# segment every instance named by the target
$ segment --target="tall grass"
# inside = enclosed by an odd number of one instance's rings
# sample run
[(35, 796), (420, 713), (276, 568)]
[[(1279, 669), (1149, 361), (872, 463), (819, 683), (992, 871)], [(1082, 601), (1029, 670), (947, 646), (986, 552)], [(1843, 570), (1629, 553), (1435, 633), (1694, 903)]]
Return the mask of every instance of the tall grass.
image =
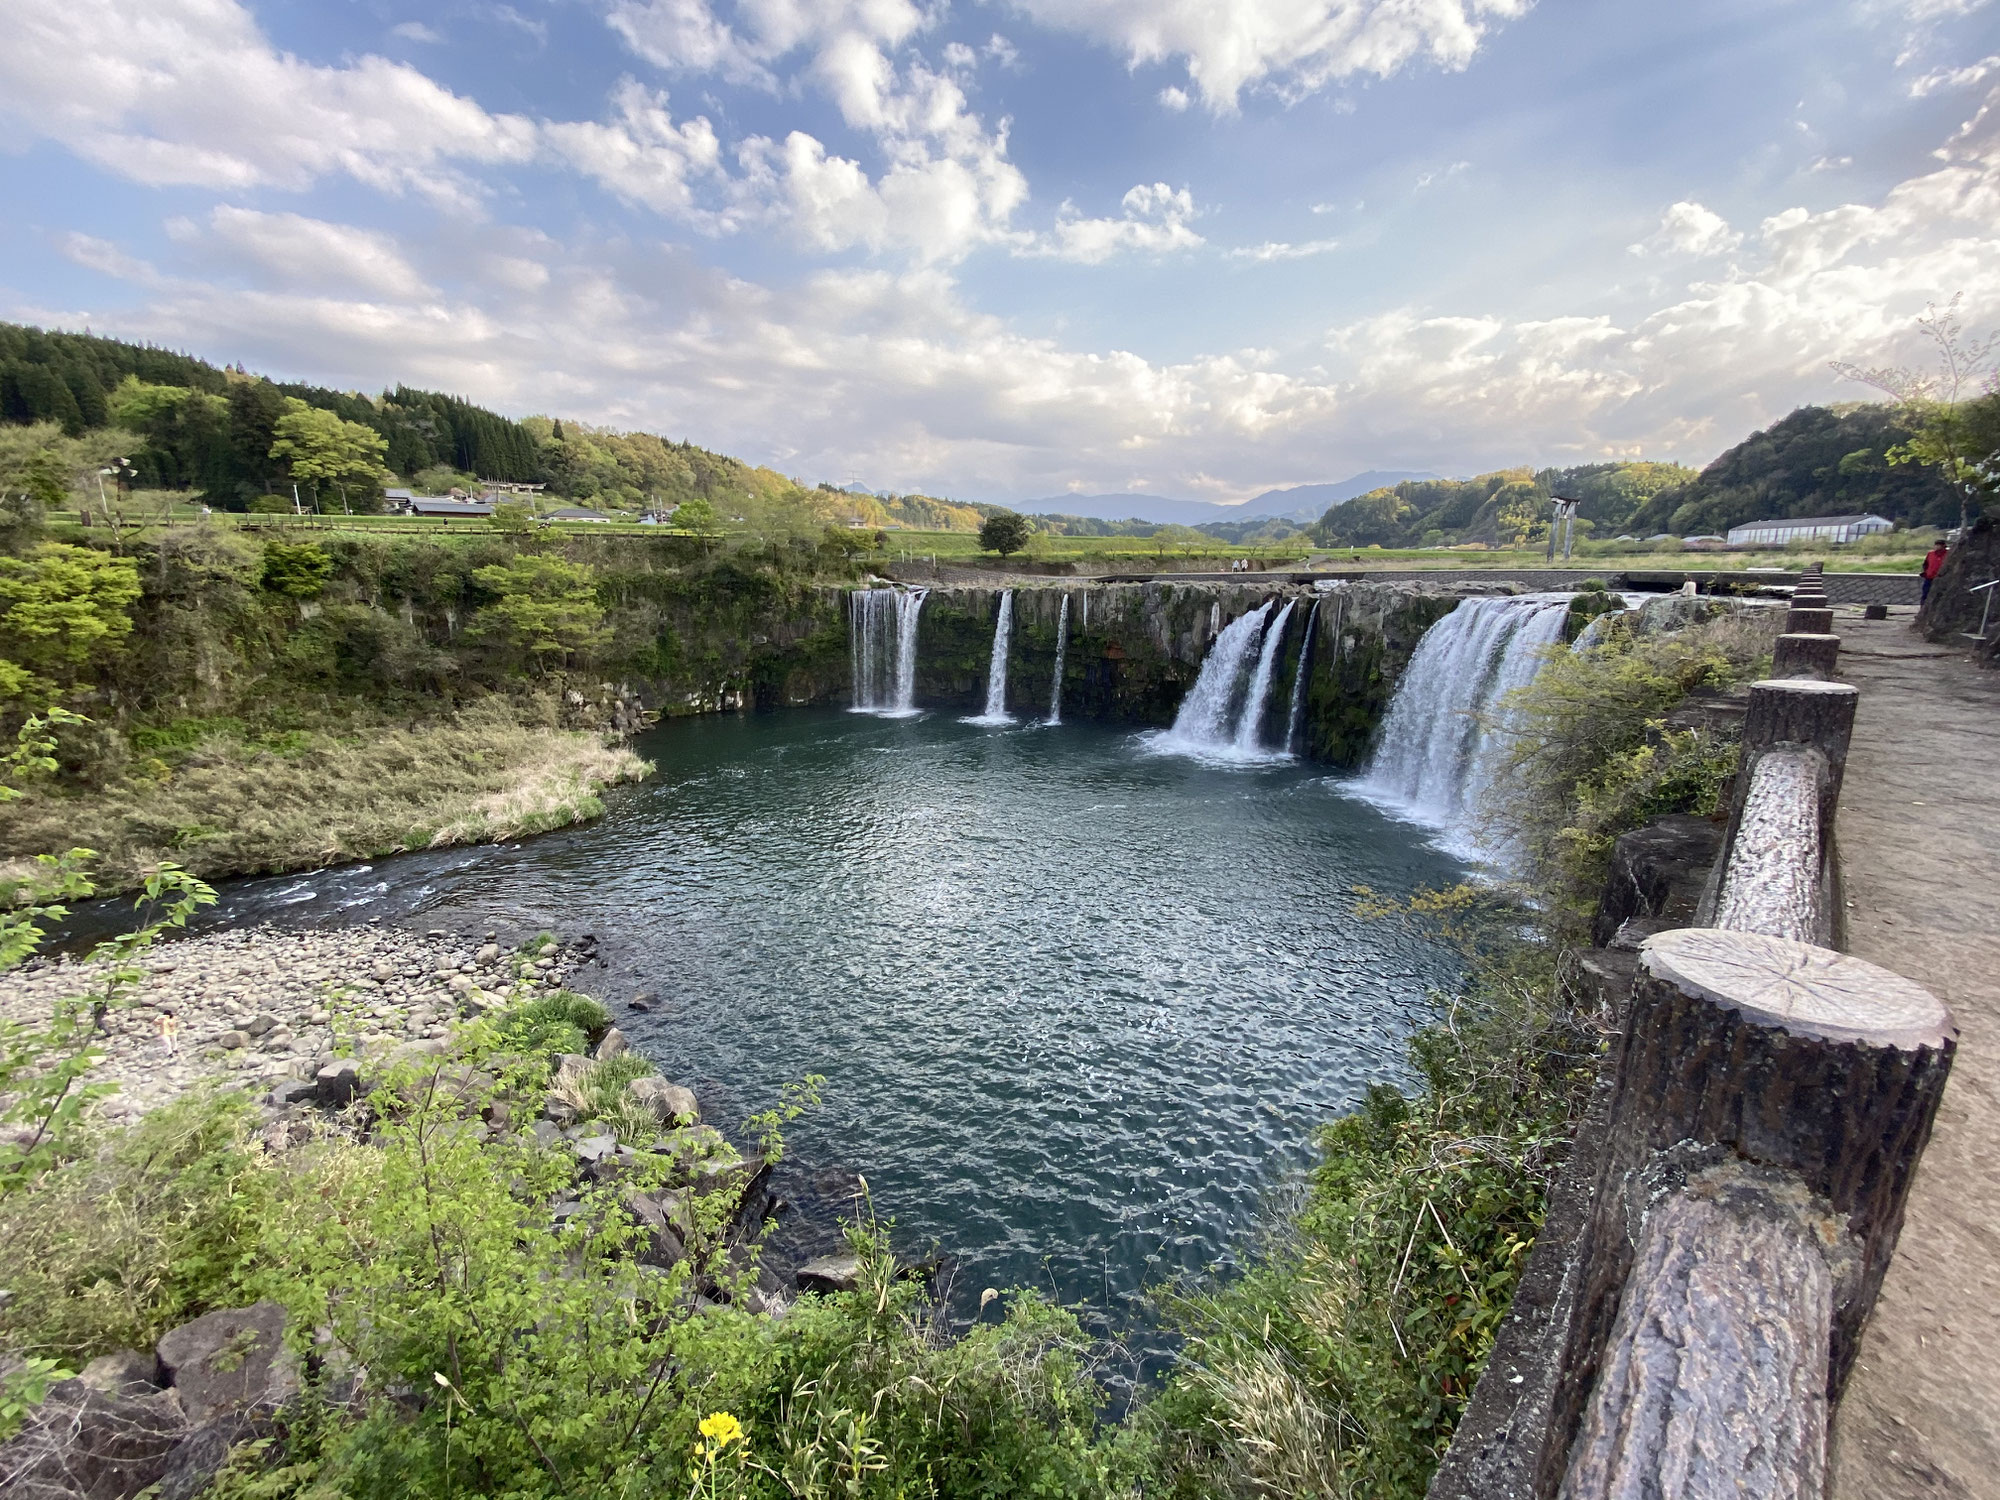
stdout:
[(128, 885), (153, 863), (171, 858), (206, 878), (314, 867), (412, 849), (508, 839), (594, 818), (602, 813), (601, 788), (647, 775), (650, 766), (627, 749), (608, 746), (600, 735), (536, 725), (505, 699), (488, 698), (440, 722), (412, 727), (359, 725), (291, 732), (272, 747), (222, 731), (204, 734), (190, 746), (123, 766), (99, 788), (44, 790), (0, 810), (0, 852), (18, 858), (83, 844), (100, 852), (99, 870), (109, 885)]

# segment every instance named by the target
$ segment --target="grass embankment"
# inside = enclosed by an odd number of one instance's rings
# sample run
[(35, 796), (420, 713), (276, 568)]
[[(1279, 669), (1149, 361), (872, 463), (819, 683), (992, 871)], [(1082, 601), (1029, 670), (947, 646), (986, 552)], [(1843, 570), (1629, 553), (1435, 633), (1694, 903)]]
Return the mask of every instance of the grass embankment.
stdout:
[(484, 700), (440, 722), (397, 725), (352, 720), (328, 727), (258, 731), (232, 720), (190, 720), (135, 735), (137, 754), (96, 786), (43, 789), (0, 808), (0, 852), (15, 859), (84, 845), (100, 853), (94, 871), (106, 888), (128, 888), (161, 860), (173, 860), (205, 878), (301, 869), (415, 849), (505, 840), (594, 819), (602, 813), (601, 790), (648, 774), (649, 764), (595, 732), (560, 730), (521, 714), (508, 699)]

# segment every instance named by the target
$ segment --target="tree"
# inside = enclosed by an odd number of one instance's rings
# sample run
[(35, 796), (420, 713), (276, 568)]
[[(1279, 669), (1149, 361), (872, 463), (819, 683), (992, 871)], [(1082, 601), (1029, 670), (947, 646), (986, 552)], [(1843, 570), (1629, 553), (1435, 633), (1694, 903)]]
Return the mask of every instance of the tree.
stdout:
[(390, 477), (382, 461), (388, 441), (368, 427), (344, 420), (335, 413), (310, 406), (294, 396), (285, 400), (286, 412), (277, 422), (270, 457), (288, 462), (293, 480), (318, 486), (321, 481), (335, 486), (342, 495), (343, 511), (348, 510), (348, 487), (365, 486), (377, 490)]
[(2000, 371), (1995, 371), (1994, 354), (2000, 347), (2000, 331), (1979, 339), (1967, 338), (1958, 312), (1963, 294), (1957, 292), (1943, 308), (1931, 303), (1916, 325), (1935, 348), (1936, 370), (1927, 372), (1906, 366), (1866, 368), (1838, 360), (1831, 367), (1845, 377), (1871, 385), (1892, 396), (1915, 430), (1909, 440), (1888, 452), (1890, 463), (1924, 465), (1936, 469), (1958, 493), (1960, 533), (1969, 528), (1974, 504), (1993, 482), (1990, 451), (1981, 452), (1974, 433), (1973, 394), (2000, 392)]
[(979, 545), (984, 550), (997, 552), (1003, 557), (1020, 550), (1026, 545), (1030, 532), (1028, 521), (1019, 514), (1002, 510), (987, 518), (979, 529)]
[(110, 419), (120, 428), (143, 439), (143, 447), (133, 458), (145, 483), (177, 488), (199, 485), (220, 490), (234, 466), (229, 443), (230, 405), (226, 398), (189, 387), (148, 383), (129, 375), (111, 392), (107, 405)]
[(604, 612), (595, 595), (595, 570), (586, 564), (575, 564), (556, 556), (521, 555), (505, 565), (488, 565), (475, 570), (472, 577), (477, 585), (497, 598), (479, 611), (471, 627), (474, 633), (501, 639), (519, 651), (540, 670), (567, 663), (575, 654), (588, 652), (603, 644), (609, 634), (601, 627)]
[[(89, 548), (48, 542), (24, 558), (0, 558), (0, 658), (46, 677), (71, 675), (97, 653), (122, 641), (133, 628), (127, 609), (142, 593), (135, 562)], [(16, 683), (16, 692), (28, 685), (11, 674), (1, 674)]]
[(489, 522), (495, 530), (510, 534), (519, 535), (533, 532), (535, 523), (533, 513), (529, 506), (520, 502), (500, 502), (495, 505)]
[(315, 598), (321, 593), (334, 568), (334, 560), (313, 542), (294, 545), (274, 541), (265, 543), (261, 581), (264, 588), (301, 600)]
[(704, 536), (712, 535), (719, 529), (717, 513), (713, 505), (705, 499), (696, 498), (682, 503), (673, 513), (673, 519), (679, 527)]

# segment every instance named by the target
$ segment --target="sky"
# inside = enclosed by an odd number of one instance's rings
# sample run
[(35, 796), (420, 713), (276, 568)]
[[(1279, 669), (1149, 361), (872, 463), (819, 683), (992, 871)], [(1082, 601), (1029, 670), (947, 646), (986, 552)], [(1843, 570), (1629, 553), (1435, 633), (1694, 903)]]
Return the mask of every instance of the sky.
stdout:
[(2000, 0), (661, 0), (7, 0), (0, 79), (0, 318), (157, 342), (275, 376), (373, 392), (400, 382), (454, 392), (516, 416), (537, 412), (689, 440), (805, 479), (998, 502), (1121, 490), (1225, 502), (1377, 468), (1448, 473), (1637, 457), (1701, 463), (1798, 405), (1873, 395), (1828, 367), (1920, 362), (1916, 316), (1954, 296), (1974, 333), (2000, 325)]

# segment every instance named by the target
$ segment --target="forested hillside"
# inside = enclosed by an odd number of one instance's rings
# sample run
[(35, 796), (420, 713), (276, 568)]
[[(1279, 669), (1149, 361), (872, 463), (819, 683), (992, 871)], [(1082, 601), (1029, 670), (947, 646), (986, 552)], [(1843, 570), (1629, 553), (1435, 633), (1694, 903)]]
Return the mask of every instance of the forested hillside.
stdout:
[(1697, 477), (1694, 471), (1676, 464), (1640, 462), (1587, 465), (1564, 469), (1507, 469), (1464, 480), (1405, 481), (1330, 508), (1310, 532), (1321, 545), (1404, 547), (1478, 542), (1493, 546), (1528, 545), (1546, 536), (1551, 497), (1558, 493), (1583, 500), (1578, 516), (1589, 523), (1589, 534), (1612, 535), (1626, 528), (1633, 513), (1660, 493), (1683, 486)]
[[(698, 498), (731, 513), (799, 488), (792, 481), (698, 447), (645, 434), (622, 434), (543, 416), (514, 421), (453, 396), (400, 386), (377, 397), (271, 380), (174, 352), (100, 337), (0, 324), (0, 421), (68, 441), (42, 443), (59, 481), (123, 456), (130, 487), (189, 489), (219, 508), (242, 510), (267, 493), (289, 497), (300, 466), (278, 449), (281, 422), (300, 407), (338, 420), (316, 426), (354, 481), (340, 485), (340, 509), (378, 510), (381, 485), (392, 477), (429, 490), (478, 481), (545, 483), (557, 497), (632, 508), (666, 508)], [(19, 466), (37, 447), (17, 438), (5, 447)], [(326, 467), (321, 500), (334, 497), (335, 468)], [(309, 502), (319, 481), (307, 480), (303, 493)], [(0, 474), (0, 486), (19, 479)]]
[(1658, 494), (1632, 515), (1629, 525), (1646, 532), (1670, 531), (1678, 535), (1726, 532), (1728, 528), (1758, 519), (1873, 512), (1904, 525), (1956, 525), (1959, 506), (1957, 495), (1934, 467), (1889, 461), (1890, 450), (1911, 440), (1912, 428), (1893, 406), (1881, 403), (1856, 403), (1832, 407), (1803, 407), (1723, 453), (1686, 486)]
[[(1329, 508), (1310, 532), (1321, 545), (1405, 547), (1482, 543), (1491, 546), (1535, 545), (1546, 538), (1552, 496), (1578, 498), (1579, 537), (1711, 534), (1756, 519), (1873, 512), (1903, 525), (1956, 525), (1960, 499), (1935, 466), (1891, 459), (1916, 433), (1907, 419), (1888, 404), (1860, 403), (1835, 407), (1804, 407), (1739, 443), (1699, 472), (1677, 464), (1638, 462), (1497, 471), (1468, 480), (1408, 481)], [(1989, 396), (1966, 407), (1967, 431), (1988, 456), (2000, 449), (2000, 396)]]

